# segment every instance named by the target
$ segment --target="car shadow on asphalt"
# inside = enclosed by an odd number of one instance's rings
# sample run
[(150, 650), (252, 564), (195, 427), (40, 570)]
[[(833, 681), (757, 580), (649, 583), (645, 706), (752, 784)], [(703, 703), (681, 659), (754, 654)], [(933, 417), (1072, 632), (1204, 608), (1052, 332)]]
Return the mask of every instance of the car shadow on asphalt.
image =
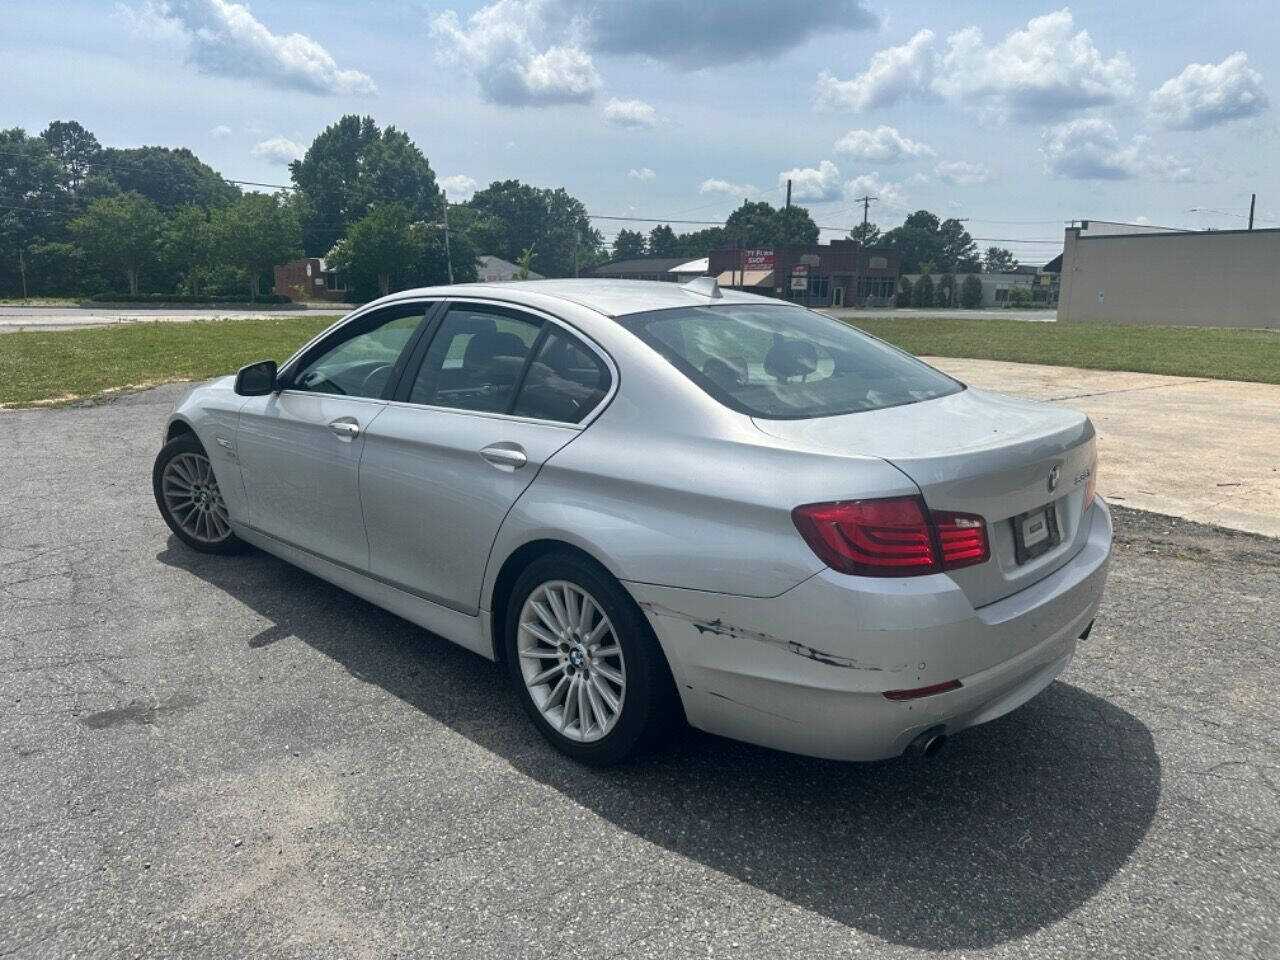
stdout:
[(1098, 892), (1126, 864), (1152, 823), (1160, 793), (1161, 767), (1149, 730), (1135, 716), (1068, 682), (1059, 682), (1009, 716), (959, 734), (933, 759), (904, 758), (868, 764), (835, 763), (788, 755), (691, 731), (655, 754), (623, 767), (601, 770), (575, 765), (543, 742), (528, 720), (503, 669), (262, 552), (227, 558), (198, 555), (172, 538), (158, 560), (189, 572), (249, 606), (271, 624), (254, 637), (227, 637), (270, 657), (272, 644), (297, 640), (509, 762), (515, 768), (634, 835), (799, 906), (895, 943), (933, 950), (983, 948), (1011, 941), (1064, 919)]

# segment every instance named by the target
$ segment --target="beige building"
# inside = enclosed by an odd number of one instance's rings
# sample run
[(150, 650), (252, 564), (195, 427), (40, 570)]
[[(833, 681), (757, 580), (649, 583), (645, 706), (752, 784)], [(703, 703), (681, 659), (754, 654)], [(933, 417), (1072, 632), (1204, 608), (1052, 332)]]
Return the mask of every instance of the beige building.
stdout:
[(1182, 231), (1155, 227), (1083, 221), (1080, 226), (1066, 229), (1057, 319), (1061, 321), (1259, 328), (1280, 329), (1280, 288), (1275, 279), (1275, 264), (1280, 262), (1280, 230)]

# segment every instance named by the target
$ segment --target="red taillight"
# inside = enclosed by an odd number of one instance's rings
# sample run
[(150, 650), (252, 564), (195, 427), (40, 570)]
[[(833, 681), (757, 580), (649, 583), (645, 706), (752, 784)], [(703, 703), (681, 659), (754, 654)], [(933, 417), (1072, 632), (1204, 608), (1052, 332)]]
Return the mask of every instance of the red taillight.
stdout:
[(934, 512), (932, 516), (937, 530), (945, 569), (952, 569), (982, 563), (989, 559), (989, 547), (985, 520), (979, 516), (949, 512)]
[(807, 543), (824, 563), (841, 573), (883, 577), (914, 576), (984, 562), (990, 556), (985, 521), (980, 517), (955, 513), (939, 513), (931, 516), (921, 497), (904, 497), (883, 499), (812, 504), (795, 508), (792, 514), (795, 525)]

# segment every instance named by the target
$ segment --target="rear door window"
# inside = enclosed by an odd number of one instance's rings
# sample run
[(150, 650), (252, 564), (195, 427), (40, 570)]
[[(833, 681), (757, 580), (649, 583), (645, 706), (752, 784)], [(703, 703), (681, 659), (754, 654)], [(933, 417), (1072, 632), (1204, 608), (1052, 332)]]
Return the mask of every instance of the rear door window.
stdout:
[(492, 413), (508, 413), (541, 328), (539, 319), (485, 308), (455, 306), (450, 308), (429, 346), (408, 398), (413, 403)]

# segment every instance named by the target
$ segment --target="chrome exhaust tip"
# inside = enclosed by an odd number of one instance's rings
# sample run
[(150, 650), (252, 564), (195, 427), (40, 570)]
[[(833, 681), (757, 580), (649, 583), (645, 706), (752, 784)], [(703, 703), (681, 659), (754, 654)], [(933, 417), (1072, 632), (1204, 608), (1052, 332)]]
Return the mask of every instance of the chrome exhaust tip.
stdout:
[(947, 739), (944, 726), (937, 726), (924, 731), (920, 734), (910, 743), (905, 752), (914, 755), (927, 758), (935, 756), (943, 747)]

